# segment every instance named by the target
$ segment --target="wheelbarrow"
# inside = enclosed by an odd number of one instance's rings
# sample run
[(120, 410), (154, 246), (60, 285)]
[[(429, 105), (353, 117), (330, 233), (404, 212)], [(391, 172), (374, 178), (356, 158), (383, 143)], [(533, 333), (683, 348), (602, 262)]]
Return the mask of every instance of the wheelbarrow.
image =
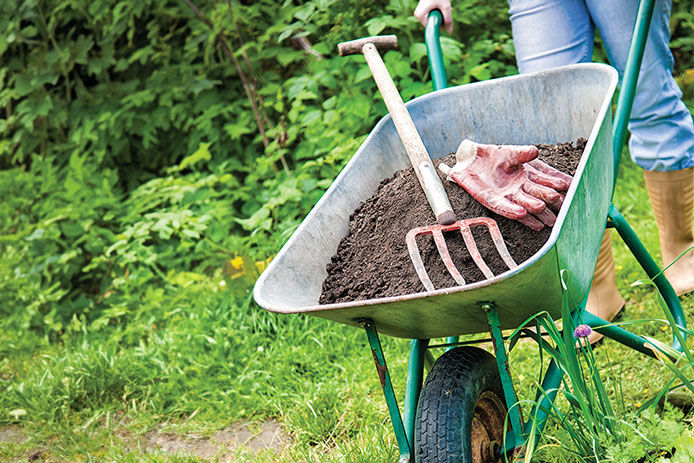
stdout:
[[(614, 227), (658, 289), (678, 327), (687, 327), (679, 300), (661, 270), (611, 201), (645, 42), (653, 9), (653, 0), (642, 0), (613, 125), (610, 106), (619, 76), (611, 66), (591, 63), (577, 64), (540, 72), (447, 88), (438, 33), (442, 18), (438, 10), (431, 13), (425, 35), (435, 91), (411, 101), (406, 105), (429, 153), (440, 155), (454, 151), (463, 137), (489, 144), (550, 144), (587, 137), (587, 144), (548, 241), (533, 257), (516, 267), (484, 281), (416, 294), (322, 305), (318, 302), (327, 267), (342, 237), (347, 235), (351, 211), (375, 192), (379, 183), (410, 163), (389, 115), (382, 119), (255, 284), (254, 298), (260, 306), (272, 312), (308, 314), (365, 329), (396, 436), (401, 462), (457, 461), (466, 462), (493, 462), (524, 447), (533, 425), (537, 435), (542, 431), (563, 376), (560, 367), (552, 360), (542, 382), (543, 393), (539, 393), (531, 414), (535, 422), (523, 422), (509, 371), (503, 329), (513, 329), (542, 310), (559, 320), (564, 290), (580, 303), (564, 326), (566, 330), (580, 321), (606, 336), (651, 357), (668, 354), (650, 345), (646, 339), (584, 311), (585, 304), (605, 227)], [(411, 339), (403, 415), (399, 409), (378, 333)], [(458, 412), (445, 416), (438, 406), (443, 395), (451, 393), (451, 386), (462, 389)], [(421, 442), (433, 435), (451, 445), (439, 455), (423, 454)], [(430, 348), (446, 346), (449, 350), (436, 360), (422, 392), (425, 363), (434, 361)], [(460, 343), (457, 336), (486, 332), (492, 337)], [(467, 344), (492, 341), (495, 356)], [(677, 330), (673, 347), (679, 350), (685, 334)], [(430, 345), (430, 338), (448, 337), (446, 344)], [(459, 455), (449, 461), (446, 450)], [(489, 111), (490, 106), (504, 111)]]

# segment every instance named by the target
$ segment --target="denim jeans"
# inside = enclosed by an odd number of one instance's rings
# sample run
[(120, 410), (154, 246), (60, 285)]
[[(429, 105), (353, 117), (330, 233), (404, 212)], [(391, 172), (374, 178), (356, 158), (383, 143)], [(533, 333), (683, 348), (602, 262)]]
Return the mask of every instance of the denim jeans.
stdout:
[[(610, 64), (616, 68), (622, 78), (637, 12), (638, 0), (508, 0), (518, 67), (521, 73), (533, 72), (558, 66), (591, 60), (596, 26), (605, 45)], [(635, 99), (628, 127), (630, 132), (629, 148), (633, 161), (646, 170), (670, 171), (694, 166), (694, 126), (691, 114), (681, 99), (682, 94), (672, 74), (674, 60), (669, 47), (669, 23), (671, 0), (656, 0), (653, 16), (639, 77)]]

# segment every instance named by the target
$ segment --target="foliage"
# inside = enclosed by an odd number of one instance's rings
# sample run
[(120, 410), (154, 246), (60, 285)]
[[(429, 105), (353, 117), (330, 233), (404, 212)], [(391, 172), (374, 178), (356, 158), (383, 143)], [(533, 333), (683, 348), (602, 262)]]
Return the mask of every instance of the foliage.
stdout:
[[(0, 206), (0, 252), (4, 262), (0, 276), (0, 296), (4, 301), (0, 316), (14, 320), (16, 330), (40, 326), (56, 332), (62, 330), (64, 323), (77, 313), (88, 314), (100, 294), (101, 276), (82, 270), (113, 241), (113, 223), (107, 219), (118, 207), (119, 195), (113, 190), (117, 179), (113, 172), (105, 169), (96, 176), (93, 165), (85, 158), (75, 155), (70, 160), (66, 175), (61, 176), (52, 159), (43, 159), (35, 155), (30, 172), (17, 168), (0, 172), (0, 193), (4, 199)], [(90, 207), (74, 207), (84, 202)]]
[[(547, 389), (536, 382), (538, 391), (536, 415), (532, 417), (533, 424), (527, 440), (525, 462), (531, 461), (537, 449), (536, 442), (539, 438), (536, 425), (537, 413), (543, 411), (556, 419), (568, 438), (560, 444), (581, 461), (611, 461), (622, 463), (637, 461), (671, 461), (667, 457), (676, 455), (675, 461), (688, 461), (686, 456), (694, 443), (694, 438), (685, 436), (681, 412), (674, 412), (669, 404), (667, 416), (661, 418), (655, 410), (667, 401), (667, 393), (676, 388), (684, 388), (694, 393), (691, 369), (694, 365), (694, 357), (683, 336), (694, 334), (686, 328), (678, 329), (670, 310), (658, 292), (658, 300), (666, 320), (641, 320), (629, 324), (662, 324), (682, 346), (681, 352), (660, 341), (644, 334), (646, 345), (670, 373), (670, 377), (653, 397), (635, 410), (630, 410), (625, 404), (621, 381), (613, 363), (606, 357), (607, 368), (599, 366), (592, 344), (585, 342), (592, 329), (586, 325), (578, 325), (581, 315), (572, 316), (577, 304), (565, 287), (562, 302), (562, 328), (558, 327), (547, 312), (541, 312), (530, 317), (511, 334), (509, 341), (512, 350), (524, 330), (538, 345), (540, 366), (545, 352), (562, 372), (561, 385), (556, 389)], [(546, 410), (539, 404), (550, 395), (564, 396), (569, 408), (561, 411), (556, 403)], [(525, 327), (532, 323), (535, 327), (535, 331), (527, 331)], [(605, 369), (610, 376), (606, 382)], [(564, 271), (561, 279), (569, 275)], [(649, 281), (655, 291), (655, 283)], [(614, 390), (608, 391), (608, 383)]]
[[(414, 2), (392, 1), (382, 11), (367, 2), (352, 4), (326, 0), (296, 3), (256, 2), (246, 5), (234, 1), (198, 4), (211, 21), (212, 29), (185, 4), (163, 0), (102, 2), (28, 0), (4, 3), (0, 23), (8, 33), (1, 39), (2, 72), (0, 165), (13, 168), (2, 172), (5, 196), (14, 195), (4, 206), (2, 249), (8, 263), (3, 274), (6, 315), (23, 308), (19, 326), (45, 329), (55, 333), (100, 319), (102, 314), (124, 313), (138, 301), (141, 288), (203, 278), (231, 258), (261, 265), (290, 234), (385, 110), (362, 57), (337, 58), (336, 43), (356, 37), (355, 23), (374, 34), (398, 31), (401, 48), (383, 56), (406, 99), (430, 91), (420, 25), (409, 14)], [(508, 30), (488, 35), (487, 28), (475, 24), (506, 24), (503, 10), (474, 7), (476, 2), (464, 2), (456, 7), (475, 12), (463, 15), (467, 24), (461, 38), (445, 38), (443, 43), (454, 84), (506, 74), (514, 70)], [(267, 145), (256, 129), (252, 108), (234, 67), (219, 49), (218, 33), (222, 34), (240, 63), (267, 133)], [(291, 48), (290, 38), (310, 37), (315, 55)], [(281, 158), (287, 158), (290, 171), (276, 169)], [(37, 208), (32, 206), (37, 191), (42, 199)]]
[(684, 1), (674, 1), (671, 14), (671, 27), (672, 39), (670, 45), (676, 61), (677, 67), (682, 70), (694, 68), (694, 18), (691, 11), (691, 5)]
[[(27, 446), (48, 444), (55, 461), (73, 461), (87, 456), (116, 461), (140, 461), (130, 450), (113, 449), (113, 432), (140, 433), (164, 423), (218, 430), (232, 420), (275, 418), (291, 429), (296, 447), (282, 461), (392, 461), (396, 455), (377, 381), (363, 355), (369, 351), (359, 333), (324, 321), (299, 317), (277, 317), (259, 310), (248, 296), (254, 279), (287, 239), (386, 110), (362, 57), (336, 57), (336, 43), (371, 34), (397, 33), (400, 47), (383, 56), (405, 100), (431, 91), (421, 25), (411, 16), (415, 0), (381, 2), (321, 0), (195, 1), (210, 26), (183, 0), (2, 0), (0, 8), (0, 176), (0, 427), (18, 423), (33, 434)], [(516, 73), (506, 1), (461, 0), (454, 2), (455, 32), (442, 38), (450, 86)], [(672, 43), (677, 61), (676, 74), (686, 98), (694, 99), (692, 21), (689, 0), (674, 1)], [(388, 338), (383, 344), (397, 359), (390, 365), (396, 378), (404, 376), (407, 345)], [(29, 448), (1, 447), (0, 460), (31, 453)], [(647, 199), (629, 197), (627, 208), (638, 217), (647, 217), (639, 208)], [(637, 195), (633, 173), (628, 173), (624, 195)], [(673, 373), (668, 369), (652, 381), (667, 381)], [(223, 38), (238, 66), (223, 52)], [(645, 220), (646, 236), (655, 236)], [(684, 449), (689, 441), (671, 444)]]

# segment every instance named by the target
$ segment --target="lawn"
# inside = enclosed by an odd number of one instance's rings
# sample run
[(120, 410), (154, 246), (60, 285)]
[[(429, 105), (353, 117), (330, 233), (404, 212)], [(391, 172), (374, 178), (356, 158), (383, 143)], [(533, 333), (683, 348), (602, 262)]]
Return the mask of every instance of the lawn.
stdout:
[[(0, 105), (5, 112), (0, 122), (0, 448), (0, 461), (237, 462), (395, 462), (399, 455), (365, 332), (303, 315), (282, 316), (263, 311), (252, 299), (253, 283), (385, 111), (362, 60), (334, 56), (335, 43), (360, 36), (398, 31), (402, 47), (384, 57), (406, 99), (431, 91), (420, 26), (410, 15), (415, 2), (392, 2), (381, 12), (365, 1), (353, 8), (332, 2), (257, 2), (252, 6), (226, 1), (200, 6), (233, 47), (240, 67), (230, 65), (217, 38), (185, 3), (120, 1), (117, 9), (78, 0), (53, 4), (55, 15), (32, 2), (11, 2), (0, 8), (0, 22), (19, 39), (1, 42)], [(664, 451), (679, 450), (672, 463), (694, 451), (692, 413), (667, 405), (635, 413), (670, 382), (672, 373), (664, 364), (607, 340), (595, 352), (598, 368), (619, 417), (631, 432), (608, 443), (607, 461), (670, 462)], [(451, 86), (516, 73), (505, 2), (469, 10), (462, 1), (456, 10), (467, 26), (444, 40)], [(645, 320), (628, 326), (635, 332), (669, 342), (671, 335), (652, 287), (615, 232), (613, 236), (619, 288), (628, 303), (621, 323)], [(624, 154), (614, 202), (659, 262), (657, 232), (641, 173)], [(694, 30), (686, 2), (675, 2), (673, 29), (679, 67), (675, 70), (690, 109), (694, 108), (693, 45), (687, 31)], [(533, 400), (540, 363), (537, 345), (523, 341), (510, 353), (511, 370), (521, 400)], [(533, 461), (562, 463), (591, 461), (576, 453), (566, 429), (554, 418), (544, 433)], [(383, 336), (382, 341), (398, 398), (403, 399), (410, 341)], [(266, 136), (257, 133), (257, 122), (237, 72), (247, 64), (261, 119), (268, 123)], [(289, 36), (310, 37), (321, 59), (288, 45)], [(681, 298), (689, 324), (694, 323), (694, 296)], [(563, 414), (571, 405), (562, 396), (556, 402)]]
[[(240, 283), (241, 288), (229, 288), (237, 283), (220, 275), (184, 286), (142, 291), (141, 304), (128, 310), (126, 323), (110, 323), (97, 328), (77, 327), (53, 339), (27, 331), (3, 331), (0, 363), (2, 422), (2, 436), (8, 436), (0, 449), (2, 461), (22, 461), (33, 455), (47, 461), (205, 461), (204, 457), (230, 458), (234, 461), (396, 461), (397, 450), (365, 334), (356, 329), (305, 316), (280, 316), (263, 311), (251, 300), (251, 281)], [(625, 410), (633, 410), (651, 398), (670, 378), (665, 366), (608, 340), (595, 352), (609, 391), (616, 385)], [(657, 256), (657, 235), (640, 173), (628, 159), (623, 162), (614, 203), (629, 217), (648, 248)], [(642, 282), (646, 277), (620, 241), (615, 238), (619, 288), (628, 301), (623, 321), (663, 318), (651, 287)], [(522, 343), (512, 351), (511, 366), (522, 399), (532, 399), (539, 358), (533, 343)], [(243, 445), (218, 445), (218, 454), (205, 445), (221, 430), (233, 430), (249, 422), (249, 435), (260, 435), (269, 422), (279, 425), (277, 436), (254, 451)], [(409, 341), (383, 337), (398, 396), (402, 399)], [(577, 461), (562, 447), (566, 435), (555, 423), (549, 425), (536, 461)], [(669, 331), (666, 325), (650, 322), (634, 326), (636, 332), (668, 341)], [(688, 420), (670, 411), (665, 425)], [(685, 313), (692, 315), (692, 298), (684, 297)], [(665, 445), (673, 445), (674, 435), (663, 435)], [(559, 400), (560, 407), (568, 407), (566, 401)]]

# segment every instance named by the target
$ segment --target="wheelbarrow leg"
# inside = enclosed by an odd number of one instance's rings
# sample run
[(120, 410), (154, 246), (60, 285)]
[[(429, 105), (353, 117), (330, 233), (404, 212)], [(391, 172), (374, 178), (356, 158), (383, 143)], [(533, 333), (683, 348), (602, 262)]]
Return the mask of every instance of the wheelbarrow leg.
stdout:
[(609, 219), (620, 236), (637, 260), (646, 273), (654, 282), (668, 309), (664, 310), (665, 314), (669, 321), (674, 322), (680, 329), (674, 331), (673, 348), (681, 352), (682, 346), (686, 340), (686, 333), (681, 329), (687, 326), (685, 316), (679, 299), (671, 285), (660, 268), (648, 252), (631, 227), (615, 206), (611, 204), (608, 214)]
[(541, 390), (537, 392), (535, 403), (531, 412), (531, 418), (526, 422), (524, 431), (526, 435), (530, 435), (534, 421), (535, 426), (535, 435), (536, 443), (539, 438), (550, 415), (550, 412), (562, 381), (563, 373), (554, 360), (551, 360), (542, 382)]
[[(511, 433), (507, 434), (506, 450), (508, 451), (522, 445), (524, 441), (523, 433), (524, 429), (520, 406), (515, 392), (510, 374), (508, 359), (501, 330), (496, 306), (490, 302), (482, 303), (482, 308), (485, 312), (488, 322), (496, 359), (508, 412), (509, 422)], [(510, 443), (509, 436), (514, 436)]]
[(404, 415), (404, 425), (406, 434), (411, 448), (414, 449), (414, 436), (416, 412), (418, 402), (422, 386), (424, 366), (429, 340), (427, 339), (411, 339), (411, 345), (405, 394)]
[[(640, 336), (636, 335), (625, 329), (611, 323), (584, 310), (579, 316), (580, 322), (589, 326), (601, 334), (650, 357), (658, 358), (653, 350), (655, 346), (651, 348), (647, 347), (651, 345), (648, 340)], [(667, 355), (664, 351), (663, 354)]]
[(376, 368), (388, 408), (400, 454), (400, 463), (409, 463), (411, 460), (412, 451), (398, 406), (397, 402), (381, 345), (376, 328), (372, 320), (363, 320), (359, 322), (366, 332), (372, 352)]

